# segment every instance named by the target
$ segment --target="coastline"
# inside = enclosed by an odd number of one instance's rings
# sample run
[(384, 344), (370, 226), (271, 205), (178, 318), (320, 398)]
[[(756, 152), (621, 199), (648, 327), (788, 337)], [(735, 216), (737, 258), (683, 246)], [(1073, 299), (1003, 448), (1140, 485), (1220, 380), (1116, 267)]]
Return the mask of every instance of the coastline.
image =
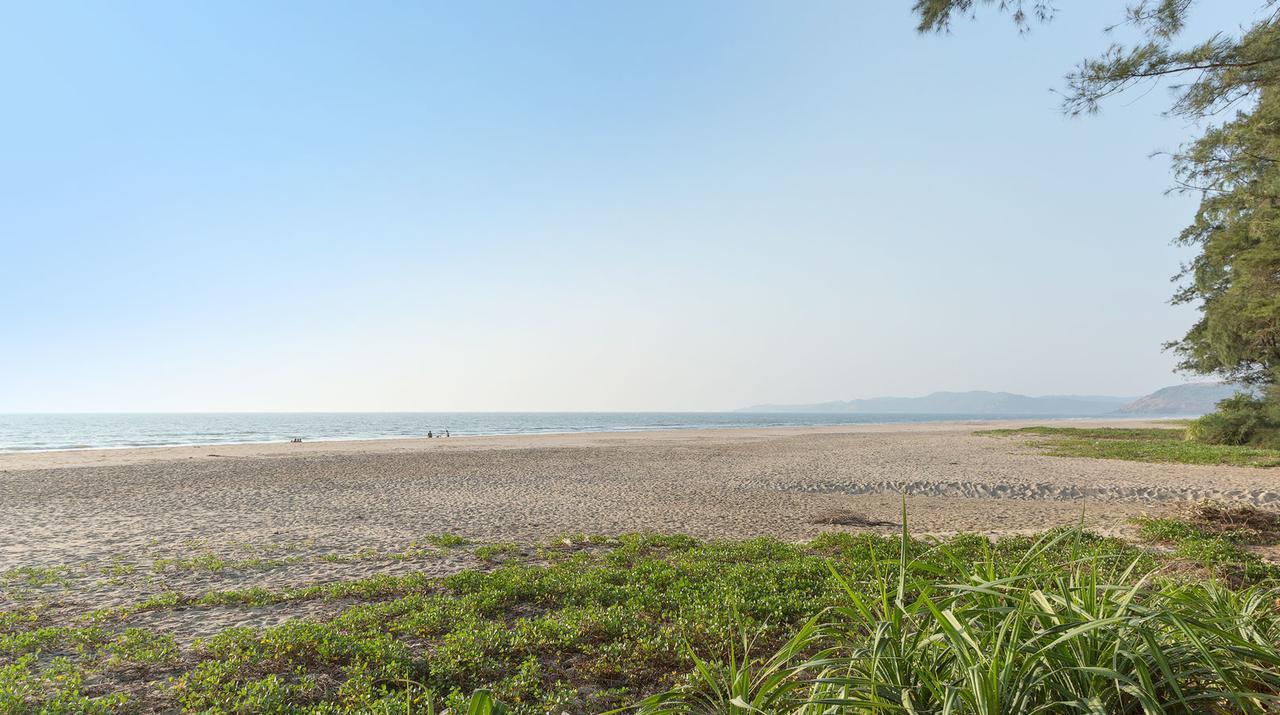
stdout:
[[(0, 526), (0, 568), (112, 556), (152, 544), (202, 543), (218, 549), (246, 543), (267, 547), (310, 544), (309, 548), (354, 552), (363, 548), (394, 549), (425, 534), (455, 533), (478, 542), (536, 542), (567, 533), (614, 534), (649, 530), (715, 539), (765, 536), (804, 541), (831, 530), (867, 530), (820, 523), (816, 516), (829, 509), (856, 510), (882, 531), (900, 529), (902, 495), (906, 494), (913, 533), (1021, 533), (1078, 522), (1083, 508), (1090, 526), (1104, 533), (1124, 533), (1132, 516), (1191, 500), (1217, 498), (1262, 505), (1280, 503), (1273, 471), (1245, 467), (1163, 464), (1045, 456), (1023, 439), (977, 435), (976, 430), (1045, 422), (1032, 420), (768, 428), (606, 432), (516, 436), (228, 445), (0, 454), (0, 501), (10, 517)], [(1074, 426), (1115, 423), (1071, 421)]]
[[(974, 434), (977, 430), (1043, 424), (1046, 420), (965, 421), (800, 427), (669, 430), (87, 450), (0, 455), (0, 502), (8, 517), (0, 523), (0, 573), (29, 567), (35, 573), (102, 574), (76, 580), (72, 600), (108, 606), (133, 603), (169, 592), (200, 593), (215, 589), (284, 588), (370, 577), (418, 573), (434, 578), (488, 566), (470, 550), (429, 547), (446, 536), (479, 545), (531, 545), (562, 541), (570, 533), (606, 538), (636, 532), (686, 535), (709, 541), (770, 537), (798, 544), (832, 532), (897, 534), (905, 527), (915, 536), (1030, 534), (1078, 522), (1103, 535), (1132, 534), (1131, 518), (1204, 497), (1270, 505), (1280, 504), (1274, 470), (1044, 456), (1025, 439)], [(249, 611), (229, 609), (169, 613), (156, 623), (186, 639), (238, 625), (265, 625), (312, 612), (284, 607)], [(855, 513), (862, 521), (832, 524), (821, 519), (831, 512)], [(1077, 427), (1117, 424), (1116, 420), (1060, 421)], [(117, 583), (107, 576), (116, 571), (134, 574)], [(908, 524), (901, 524), (904, 494)], [(1125, 426), (1158, 423), (1123, 420)]]
[(684, 434), (717, 435), (727, 437), (791, 436), (814, 433), (823, 434), (950, 430), (960, 427), (994, 429), (1046, 424), (1060, 424), (1083, 427), (1100, 426), (1160, 426), (1179, 417), (1069, 417), (1039, 418), (1011, 418), (868, 422), (831, 425), (799, 425), (752, 427), (706, 427), (696, 426), (673, 428), (611, 429), (505, 434), (457, 435), (445, 438), (428, 438), (421, 436), (391, 436), (359, 439), (323, 438), (294, 443), (283, 441), (205, 442), (158, 445), (0, 451), (0, 471), (136, 464), (155, 461), (241, 457), (273, 457), (324, 453), (381, 452), (459, 448), (523, 448), (542, 443), (557, 446), (581, 446), (604, 439), (672, 438)]
[(975, 419), (991, 420), (1029, 418), (1050, 419), (1055, 416), (1042, 414), (816, 413), (678, 412), (492, 412), (224, 413), (158, 413), (0, 414), (0, 454), (6, 453), (290, 442), (297, 437), (309, 442), (362, 441), (386, 439), (414, 439), (448, 431), (458, 435), (502, 437), (506, 436), (703, 429), (838, 426), (865, 424), (933, 422)]

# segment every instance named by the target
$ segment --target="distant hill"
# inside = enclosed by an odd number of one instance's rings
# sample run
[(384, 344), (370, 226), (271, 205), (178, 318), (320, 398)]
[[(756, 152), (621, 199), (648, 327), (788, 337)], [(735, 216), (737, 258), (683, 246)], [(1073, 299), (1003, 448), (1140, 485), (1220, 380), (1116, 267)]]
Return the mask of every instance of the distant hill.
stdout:
[(1217, 402), (1230, 397), (1241, 389), (1237, 386), (1220, 383), (1192, 383), (1167, 387), (1122, 406), (1116, 413), (1128, 415), (1176, 415), (1185, 416), (1200, 415), (1214, 411)]
[(752, 406), (739, 411), (752, 412), (907, 414), (962, 414), (1095, 416), (1111, 413), (1134, 400), (1130, 397), (1086, 396), (1048, 396), (1034, 397), (1004, 392), (971, 391), (967, 392), (936, 392), (926, 396), (913, 398), (889, 397), (791, 405), (769, 404)]
[(887, 397), (806, 404), (766, 404), (743, 408), (740, 412), (900, 414), (1084, 416), (1120, 415), (1125, 416), (1163, 415), (1194, 416), (1213, 411), (1217, 402), (1234, 394), (1240, 388), (1220, 383), (1191, 383), (1167, 387), (1140, 398), (1089, 395), (1029, 396), (1005, 392), (974, 391), (962, 392), (937, 392), (921, 397)]

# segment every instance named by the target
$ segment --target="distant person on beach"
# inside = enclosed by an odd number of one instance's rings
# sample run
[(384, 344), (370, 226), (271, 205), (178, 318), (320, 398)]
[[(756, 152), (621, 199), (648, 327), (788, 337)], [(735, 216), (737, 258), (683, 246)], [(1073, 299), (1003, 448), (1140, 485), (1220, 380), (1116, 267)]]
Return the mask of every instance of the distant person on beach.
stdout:
[(450, 437), (450, 431), (447, 429), (446, 428), (445, 435), (446, 437)]
[(432, 431), (429, 431), (427, 437), (429, 438), (433, 438), (434, 435), (433, 435)]

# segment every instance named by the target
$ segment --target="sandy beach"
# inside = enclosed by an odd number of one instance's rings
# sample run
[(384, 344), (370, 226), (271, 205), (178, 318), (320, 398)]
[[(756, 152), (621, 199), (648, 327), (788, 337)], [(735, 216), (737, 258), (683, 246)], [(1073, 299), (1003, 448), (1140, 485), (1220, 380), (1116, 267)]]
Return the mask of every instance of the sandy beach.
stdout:
[(1006, 533), (1076, 522), (1083, 508), (1089, 525), (1104, 532), (1123, 531), (1128, 516), (1181, 500), (1217, 498), (1263, 505), (1280, 502), (1273, 472), (1253, 468), (1156, 464), (1042, 456), (1019, 439), (974, 435), (975, 430), (1009, 423), (934, 423), (806, 428), (667, 431), (288, 444), (256, 444), (12, 454), (0, 455), (0, 564), (3, 568), (104, 558), (152, 547), (185, 543), (279, 545), (306, 543), (324, 549), (392, 548), (427, 534), (450, 532), (481, 542), (541, 540), (572, 532), (608, 534), (640, 530), (686, 533), (707, 539), (770, 535), (797, 541), (836, 527), (812, 523), (816, 514), (831, 508), (853, 509), (897, 529), (901, 493), (906, 493), (913, 533)]
[[(1274, 470), (1239, 467), (1173, 465), (1043, 456), (1020, 438), (976, 435), (975, 430), (1026, 423), (950, 423), (807, 428), (708, 430), (238, 445), (8, 454), (0, 456), (0, 573), (25, 568), (58, 573), (58, 583), (7, 591), (4, 600), (55, 599), (63, 616), (125, 605), (168, 591), (189, 594), (254, 586), (279, 588), (373, 575), (417, 571), (437, 576), (486, 565), (468, 548), (444, 548), (431, 540), (450, 533), (476, 544), (545, 542), (572, 533), (604, 535), (655, 530), (715, 539), (768, 535), (799, 542), (831, 530), (899, 530), (902, 493), (906, 493), (910, 528), (916, 534), (1032, 532), (1080, 520), (1103, 533), (1125, 534), (1130, 517), (1188, 500), (1214, 498), (1267, 506), (1280, 503)], [(201, 608), (143, 614), (130, 622), (163, 628), (184, 642), (235, 625), (267, 625), (291, 618), (321, 616), (333, 603), (306, 602), (255, 609)], [(833, 509), (854, 510), (877, 524), (868, 528), (815, 523), (815, 516)]]

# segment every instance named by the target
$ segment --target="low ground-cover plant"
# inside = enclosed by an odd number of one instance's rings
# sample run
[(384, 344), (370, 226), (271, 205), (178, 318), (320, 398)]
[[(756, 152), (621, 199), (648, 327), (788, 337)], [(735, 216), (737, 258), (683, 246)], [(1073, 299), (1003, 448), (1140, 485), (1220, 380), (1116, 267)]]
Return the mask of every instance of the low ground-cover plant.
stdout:
[[(842, 637), (861, 648), (858, 662), (894, 670), (900, 686), (922, 677), (918, 712), (942, 712), (939, 698), (966, 698), (969, 690), (994, 686), (976, 678), (989, 661), (958, 663), (979, 656), (962, 634), (969, 633), (985, 653), (1031, 633), (1030, 627), (1052, 628), (1037, 591), (1057, 610), (1066, 630), (1083, 623), (1080, 609), (1109, 610), (1131, 637), (1147, 622), (1188, 585), (1185, 571), (1166, 578), (1158, 569), (1170, 558), (1077, 530), (1057, 530), (1045, 538), (959, 536), (944, 541), (833, 532), (802, 546), (763, 539), (703, 543), (685, 536), (647, 534), (557, 540), (537, 549), (497, 548), (504, 560), (487, 571), (467, 571), (448, 577), (378, 576), (281, 591), (259, 588), (198, 594), (168, 593), (89, 626), (50, 626), (47, 615), (17, 613), (5, 619), (0, 654), (0, 712), (140, 712), (173, 709), (201, 712), (426, 712), (431, 708), (466, 712), (472, 693), (483, 689), (515, 713), (592, 713), (631, 706), (656, 691), (672, 689), (680, 695), (645, 707), (696, 707), (697, 682), (735, 682), (749, 704), (770, 713), (794, 700), (756, 698), (763, 681), (785, 681), (796, 696), (817, 693), (796, 664), (836, 658), (822, 667), (832, 678), (888, 678), (854, 669), (852, 655), (830, 650)], [(131, 617), (175, 617), (209, 608), (277, 609), (318, 599), (335, 615), (265, 628), (235, 628), (182, 648), (163, 632), (131, 628)], [(1185, 592), (1244, 608), (1270, 593), (1215, 589)], [(859, 711), (852, 679), (829, 712), (904, 712), (882, 704)], [(1031, 661), (1019, 655), (1000, 677), (1011, 683)], [(1022, 630), (997, 637), (978, 628), (996, 629), (1007, 615)], [(1088, 601), (1085, 574), (1071, 575), (1088, 563), (1099, 601)], [(1269, 624), (1253, 624), (1255, 645), (1273, 637)], [(1248, 577), (1259, 584), (1273, 577), (1262, 563)], [(1118, 611), (1125, 588), (1131, 593), (1129, 611)], [(935, 676), (912, 674), (917, 667), (935, 668)], [(1156, 629), (1157, 643), (1177, 635)], [(876, 698), (893, 700), (878, 684)]]
[(1209, 538), (1220, 537), (1237, 544), (1254, 545), (1270, 545), (1280, 543), (1280, 512), (1266, 510), (1247, 505), (1230, 504), (1218, 501), (1208, 500), (1182, 506), (1167, 517), (1143, 517), (1136, 520), (1143, 537), (1149, 540), (1175, 543), (1190, 538)]
[(1185, 559), (1215, 577), (1236, 583), (1245, 583), (1265, 577), (1274, 569), (1247, 547), (1255, 545), (1272, 545), (1280, 543), (1280, 513), (1239, 505), (1230, 505), (1220, 502), (1206, 501), (1184, 506), (1171, 516), (1155, 517), (1147, 516), (1134, 519), (1139, 528), (1139, 536), (1146, 541), (1171, 547), (1175, 555)]
[(1217, 464), (1262, 467), (1280, 467), (1280, 449), (1231, 444), (1210, 444), (1187, 439), (1187, 428), (1182, 426), (1166, 428), (1082, 428), (1033, 426), (1024, 428), (987, 430), (976, 433), (993, 436), (1012, 436), (1023, 435), (1032, 437), (1031, 445), (1052, 456), (1085, 457), (1138, 461), (1212, 465)]

